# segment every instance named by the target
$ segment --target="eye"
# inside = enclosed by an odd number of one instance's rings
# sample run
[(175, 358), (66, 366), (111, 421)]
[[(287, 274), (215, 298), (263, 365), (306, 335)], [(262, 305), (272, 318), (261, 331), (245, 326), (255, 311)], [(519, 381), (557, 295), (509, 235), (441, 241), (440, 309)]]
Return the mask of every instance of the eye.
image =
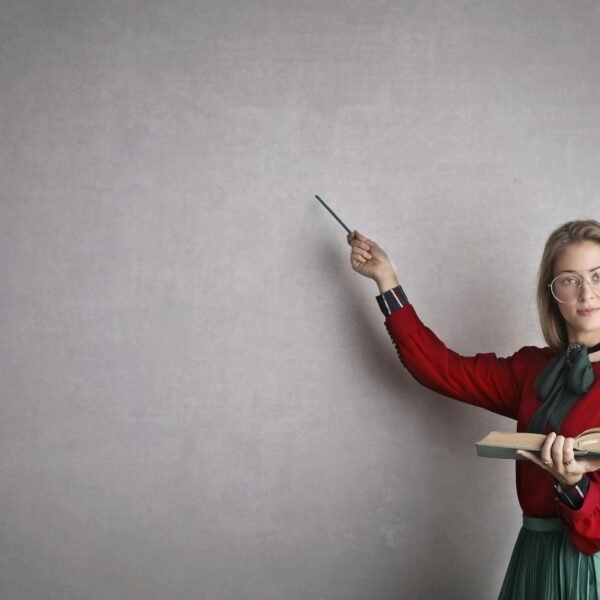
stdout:
[(591, 275), (591, 281), (595, 283), (600, 282), (600, 269), (596, 271), (594, 271)]
[(578, 285), (580, 280), (576, 277), (570, 276), (566, 276), (568, 277), (565, 277), (560, 280), (560, 284), (563, 286), (571, 286)]

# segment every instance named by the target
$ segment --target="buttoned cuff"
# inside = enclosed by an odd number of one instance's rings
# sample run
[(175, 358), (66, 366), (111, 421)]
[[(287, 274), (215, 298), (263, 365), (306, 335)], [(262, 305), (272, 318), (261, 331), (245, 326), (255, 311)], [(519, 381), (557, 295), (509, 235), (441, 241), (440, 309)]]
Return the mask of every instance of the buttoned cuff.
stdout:
[(399, 285), (375, 297), (383, 314), (386, 317), (398, 310), (410, 304), (408, 299), (401, 286)]
[(574, 487), (567, 491), (563, 490), (560, 484), (556, 481), (554, 486), (559, 500), (568, 507), (573, 510), (579, 510), (583, 504), (590, 486), (590, 479), (584, 474), (581, 479)]

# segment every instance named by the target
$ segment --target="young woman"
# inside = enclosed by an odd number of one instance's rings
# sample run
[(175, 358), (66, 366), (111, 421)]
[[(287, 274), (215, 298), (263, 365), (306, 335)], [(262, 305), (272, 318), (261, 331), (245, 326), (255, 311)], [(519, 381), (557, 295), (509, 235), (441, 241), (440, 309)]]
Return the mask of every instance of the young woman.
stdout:
[(600, 471), (600, 460), (574, 458), (573, 438), (586, 429), (600, 426), (600, 223), (594, 220), (569, 222), (556, 229), (547, 240), (539, 269), (537, 300), (541, 328), (548, 348), (524, 347), (505, 359), (490, 353), (462, 356), (447, 348), (420, 320), (401, 287), (395, 271), (387, 255), (378, 244), (355, 231), (348, 235), (352, 269), (378, 283), (380, 293), (376, 298), (385, 318), (385, 324), (402, 362), (420, 384), (444, 395), (517, 420), (517, 431), (542, 433), (547, 436), (539, 458), (525, 451), (516, 463), (517, 494), (523, 513), (523, 524), (516, 542), (500, 594), (501, 599), (572, 599), (600, 600)]

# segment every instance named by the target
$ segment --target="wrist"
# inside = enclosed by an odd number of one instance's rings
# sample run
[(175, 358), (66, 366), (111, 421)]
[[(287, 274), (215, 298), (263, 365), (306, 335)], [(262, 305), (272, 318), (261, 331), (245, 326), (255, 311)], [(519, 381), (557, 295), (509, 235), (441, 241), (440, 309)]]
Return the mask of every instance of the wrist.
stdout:
[(387, 291), (400, 285), (396, 273), (392, 271), (381, 276), (374, 278), (378, 286), (380, 294)]
[(575, 488), (575, 486), (582, 482), (583, 476), (579, 474), (576, 478), (568, 480), (563, 480), (557, 479), (557, 481), (560, 485), (563, 491), (568, 492)]

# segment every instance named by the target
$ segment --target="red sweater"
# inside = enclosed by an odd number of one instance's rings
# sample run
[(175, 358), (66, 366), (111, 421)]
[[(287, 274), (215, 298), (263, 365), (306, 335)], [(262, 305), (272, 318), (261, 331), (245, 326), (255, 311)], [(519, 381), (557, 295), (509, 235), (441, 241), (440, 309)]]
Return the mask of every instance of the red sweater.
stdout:
[[(418, 382), (430, 389), (444, 395), (517, 420), (517, 431), (527, 431), (527, 424), (542, 403), (533, 387), (535, 378), (554, 355), (551, 348), (523, 347), (508, 358), (499, 358), (493, 353), (481, 353), (471, 357), (461, 356), (446, 347), (432, 331), (421, 322), (411, 304), (386, 316), (385, 324), (403, 364)], [(527, 460), (516, 460), (516, 479), (518, 499), (524, 514), (533, 517), (561, 517), (574, 544), (581, 552), (587, 555), (600, 551), (600, 471), (589, 473), (590, 485), (581, 509), (574, 510), (555, 499), (554, 476)], [(574, 437), (585, 430), (600, 425), (600, 364), (593, 364), (596, 381), (588, 393), (582, 396), (564, 419), (560, 433), (567, 437)]]

